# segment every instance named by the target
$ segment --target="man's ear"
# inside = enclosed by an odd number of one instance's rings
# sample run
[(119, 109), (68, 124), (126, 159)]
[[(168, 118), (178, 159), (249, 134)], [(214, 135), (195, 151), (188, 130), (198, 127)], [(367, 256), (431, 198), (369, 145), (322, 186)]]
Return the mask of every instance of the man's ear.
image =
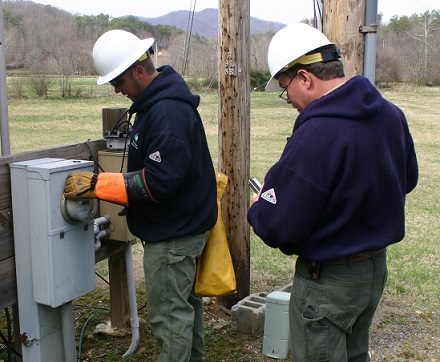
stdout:
[(300, 82), (302, 85), (306, 85), (308, 89), (311, 86), (313, 79), (311, 76), (311, 73), (307, 72), (306, 70), (300, 69), (297, 74), (297, 78), (298, 77)]
[(309, 77), (308, 73), (305, 70), (301, 69), (297, 71), (297, 76), (299, 79), (299, 81), (303, 83), (307, 81)]
[(132, 73), (136, 78), (143, 77), (145, 73), (145, 70), (143, 66), (139, 64), (132, 68)]

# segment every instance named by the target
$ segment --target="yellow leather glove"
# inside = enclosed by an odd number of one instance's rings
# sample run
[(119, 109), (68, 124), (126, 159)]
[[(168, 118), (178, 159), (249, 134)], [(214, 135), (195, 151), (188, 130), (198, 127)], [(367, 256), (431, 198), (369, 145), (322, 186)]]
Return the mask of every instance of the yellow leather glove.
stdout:
[(98, 175), (88, 171), (75, 171), (70, 173), (66, 180), (64, 191), (66, 199), (75, 199), (92, 198), (96, 198), (95, 188), (97, 181)]
[(123, 173), (115, 173), (105, 172), (98, 175), (88, 171), (74, 171), (67, 177), (64, 191), (66, 199), (73, 199), (96, 198), (107, 201), (123, 204), (128, 204), (128, 200)]

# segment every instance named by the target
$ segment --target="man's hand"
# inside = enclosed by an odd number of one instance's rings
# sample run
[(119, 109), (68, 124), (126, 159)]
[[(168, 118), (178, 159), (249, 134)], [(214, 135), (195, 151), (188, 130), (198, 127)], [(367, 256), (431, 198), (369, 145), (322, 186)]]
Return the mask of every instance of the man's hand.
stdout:
[(70, 173), (66, 180), (64, 191), (66, 199), (75, 199), (96, 198), (95, 188), (97, 181), (98, 175), (88, 171), (75, 171)]
[(252, 204), (258, 201), (260, 197), (264, 184), (264, 182), (260, 189), (258, 193), (253, 193), (253, 195), (251, 197)]

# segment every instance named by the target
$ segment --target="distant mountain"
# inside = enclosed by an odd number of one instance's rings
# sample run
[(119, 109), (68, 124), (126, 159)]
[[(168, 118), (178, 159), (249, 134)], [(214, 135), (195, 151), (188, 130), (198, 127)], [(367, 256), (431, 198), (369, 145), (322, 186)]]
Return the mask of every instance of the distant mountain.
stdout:
[[(193, 19), (192, 32), (206, 37), (218, 35), (218, 9), (206, 9), (199, 12), (195, 12)], [(160, 17), (152, 18), (138, 17), (139, 20), (148, 22), (155, 26), (160, 24), (174, 26), (185, 31), (187, 31), (189, 20), (190, 11), (182, 10), (169, 13)], [(252, 17), (250, 19), (250, 30), (251, 34), (270, 32), (270, 31), (275, 32), (284, 27), (285, 24), (263, 20)]]

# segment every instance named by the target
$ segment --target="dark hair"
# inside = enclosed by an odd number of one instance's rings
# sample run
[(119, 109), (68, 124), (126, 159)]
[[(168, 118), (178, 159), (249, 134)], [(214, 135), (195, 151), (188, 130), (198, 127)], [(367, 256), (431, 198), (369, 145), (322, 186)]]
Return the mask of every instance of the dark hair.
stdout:
[(345, 76), (343, 64), (340, 60), (332, 60), (334, 61), (311, 63), (313, 64), (304, 64), (298, 63), (294, 65), (283, 73), (292, 78), (293, 78), (301, 68), (311, 73), (321, 80), (328, 80)]

